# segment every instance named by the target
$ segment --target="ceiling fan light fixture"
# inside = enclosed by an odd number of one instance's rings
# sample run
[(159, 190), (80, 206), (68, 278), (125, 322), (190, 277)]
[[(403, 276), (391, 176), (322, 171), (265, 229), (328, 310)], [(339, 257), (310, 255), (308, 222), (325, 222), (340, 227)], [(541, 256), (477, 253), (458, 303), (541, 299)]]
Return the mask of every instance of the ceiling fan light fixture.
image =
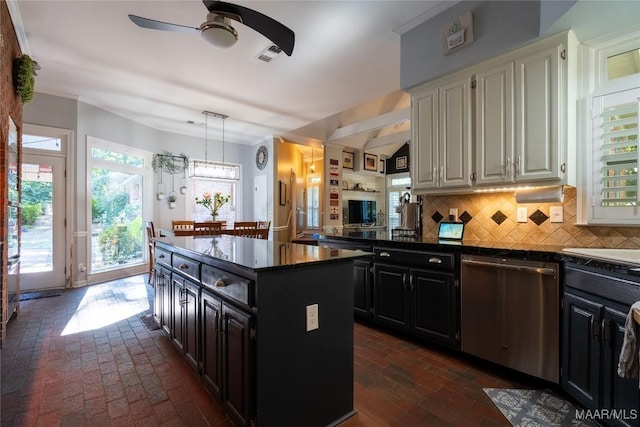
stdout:
[(237, 42), (238, 38), (237, 32), (229, 23), (228, 19), (218, 15), (212, 14), (208, 14), (208, 21), (204, 23), (200, 26), (201, 36), (210, 44), (219, 48), (228, 48), (233, 46)]

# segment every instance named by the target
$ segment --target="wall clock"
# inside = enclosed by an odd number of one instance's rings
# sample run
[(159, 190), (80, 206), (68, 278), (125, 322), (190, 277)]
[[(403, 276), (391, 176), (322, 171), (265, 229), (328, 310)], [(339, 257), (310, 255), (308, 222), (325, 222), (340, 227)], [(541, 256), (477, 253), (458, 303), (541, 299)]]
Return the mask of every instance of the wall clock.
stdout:
[(258, 169), (263, 170), (266, 166), (268, 159), (268, 151), (266, 146), (263, 145), (258, 148), (256, 155), (256, 165)]

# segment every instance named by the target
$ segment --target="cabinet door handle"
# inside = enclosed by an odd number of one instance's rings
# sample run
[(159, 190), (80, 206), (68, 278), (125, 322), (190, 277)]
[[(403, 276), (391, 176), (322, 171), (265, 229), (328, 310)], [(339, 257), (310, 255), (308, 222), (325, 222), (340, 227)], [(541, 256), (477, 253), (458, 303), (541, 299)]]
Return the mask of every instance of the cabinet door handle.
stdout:
[(221, 279), (218, 279), (215, 283), (215, 286), (218, 287), (224, 287), (228, 285)]
[(157, 257), (160, 259), (166, 258), (165, 257), (165, 255), (163, 254), (161, 254)]
[(517, 156), (515, 165), (515, 169), (514, 178), (518, 175), (520, 175), (520, 156)]
[(444, 168), (442, 165), (440, 168), (439, 181), (438, 179), (439, 185), (442, 185), (444, 174)]
[(433, 181), (437, 184), (438, 177), (437, 176), (437, 167), (434, 166), (432, 172), (432, 181)]
[(179, 265), (179, 267), (177, 267), (181, 270), (185, 270), (188, 269), (188, 265), (183, 263), (184, 264)]
[(441, 259), (437, 257), (432, 257), (427, 261), (430, 263), (438, 264), (442, 264), (442, 259)]
[(413, 293), (414, 289), (414, 284), (413, 275), (410, 275), (409, 277), (410, 289)]
[(379, 255), (379, 256), (384, 257), (391, 257), (391, 254), (388, 252), (381, 252)]
[(511, 167), (510, 160), (508, 157), (506, 160), (506, 169), (504, 174), (502, 175), (505, 177), (506, 177), (510, 176), (511, 172)]
[(403, 285), (403, 289), (405, 289), (406, 291), (407, 286), (406, 273), (403, 273), (402, 278)]

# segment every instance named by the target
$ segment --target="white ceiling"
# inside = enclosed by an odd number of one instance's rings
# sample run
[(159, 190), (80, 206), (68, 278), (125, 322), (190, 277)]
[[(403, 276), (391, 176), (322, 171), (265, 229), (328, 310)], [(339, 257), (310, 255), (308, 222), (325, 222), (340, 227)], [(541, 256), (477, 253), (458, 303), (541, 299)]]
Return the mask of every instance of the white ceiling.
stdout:
[[(225, 50), (212, 47), (199, 36), (138, 28), (127, 18), (130, 13), (157, 20), (195, 27), (205, 21), (207, 10), (201, 1), (56, 1), (19, 1), (15, 2), (20, 15), (17, 31), (26, 37), (26, 51), (42, 66), (36, 79), (36, 91), (74, 98), (162, 131), (201, 136), (202, 128), (187, 123), (205, 121), (200, 112), (207, 110), (229, 115), (225, 125), (225, 142), (252, 145), (272, 135), (279, 135), (296, 142), (318, 146), (339, 128), (397, 109), (408, 109), (410, 99), (400, 90), (400, 32), (453, 5), (454, 1), (237, 1), (242, 5), (259, 11), (285, 24), (295, 32), (296, 42), (292, 57), (282, 54), (269, 63), (260, 62), (256, 56), (271, 43), (268, 39), (239, 23), (232, 23), (240, 35), (237, 45)], [(362, 148), (375, 137), (394, 132), (374, 127), (350, 140), (343, 138), (332, 143)], [(215, 132), (222, 123), (209, 118), (210, 129)], [(405, 122), (391, 129), (406, 131), (409, 125)]]

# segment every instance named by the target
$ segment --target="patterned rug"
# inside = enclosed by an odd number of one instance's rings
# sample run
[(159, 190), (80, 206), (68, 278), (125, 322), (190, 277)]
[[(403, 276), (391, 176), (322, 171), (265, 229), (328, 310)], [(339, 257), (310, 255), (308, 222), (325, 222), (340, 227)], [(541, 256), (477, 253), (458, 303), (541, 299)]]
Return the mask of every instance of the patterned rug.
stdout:
[(44, 298), (53, 297), (62, 295), (62, 290), (58, 289), (51, 290), (47, 290), (30, 292), (20, 292), (20, 301), (23, 301)]
[(570, 403), (549, 390), (503, 389), (485, 388), (484, 390), (496, 406), (513, 426), (542, 427), (562, 427), (566, 426), (587, 427), (599, 426), (599, 424), (589, 420), (577, 419), (577, 409)]

